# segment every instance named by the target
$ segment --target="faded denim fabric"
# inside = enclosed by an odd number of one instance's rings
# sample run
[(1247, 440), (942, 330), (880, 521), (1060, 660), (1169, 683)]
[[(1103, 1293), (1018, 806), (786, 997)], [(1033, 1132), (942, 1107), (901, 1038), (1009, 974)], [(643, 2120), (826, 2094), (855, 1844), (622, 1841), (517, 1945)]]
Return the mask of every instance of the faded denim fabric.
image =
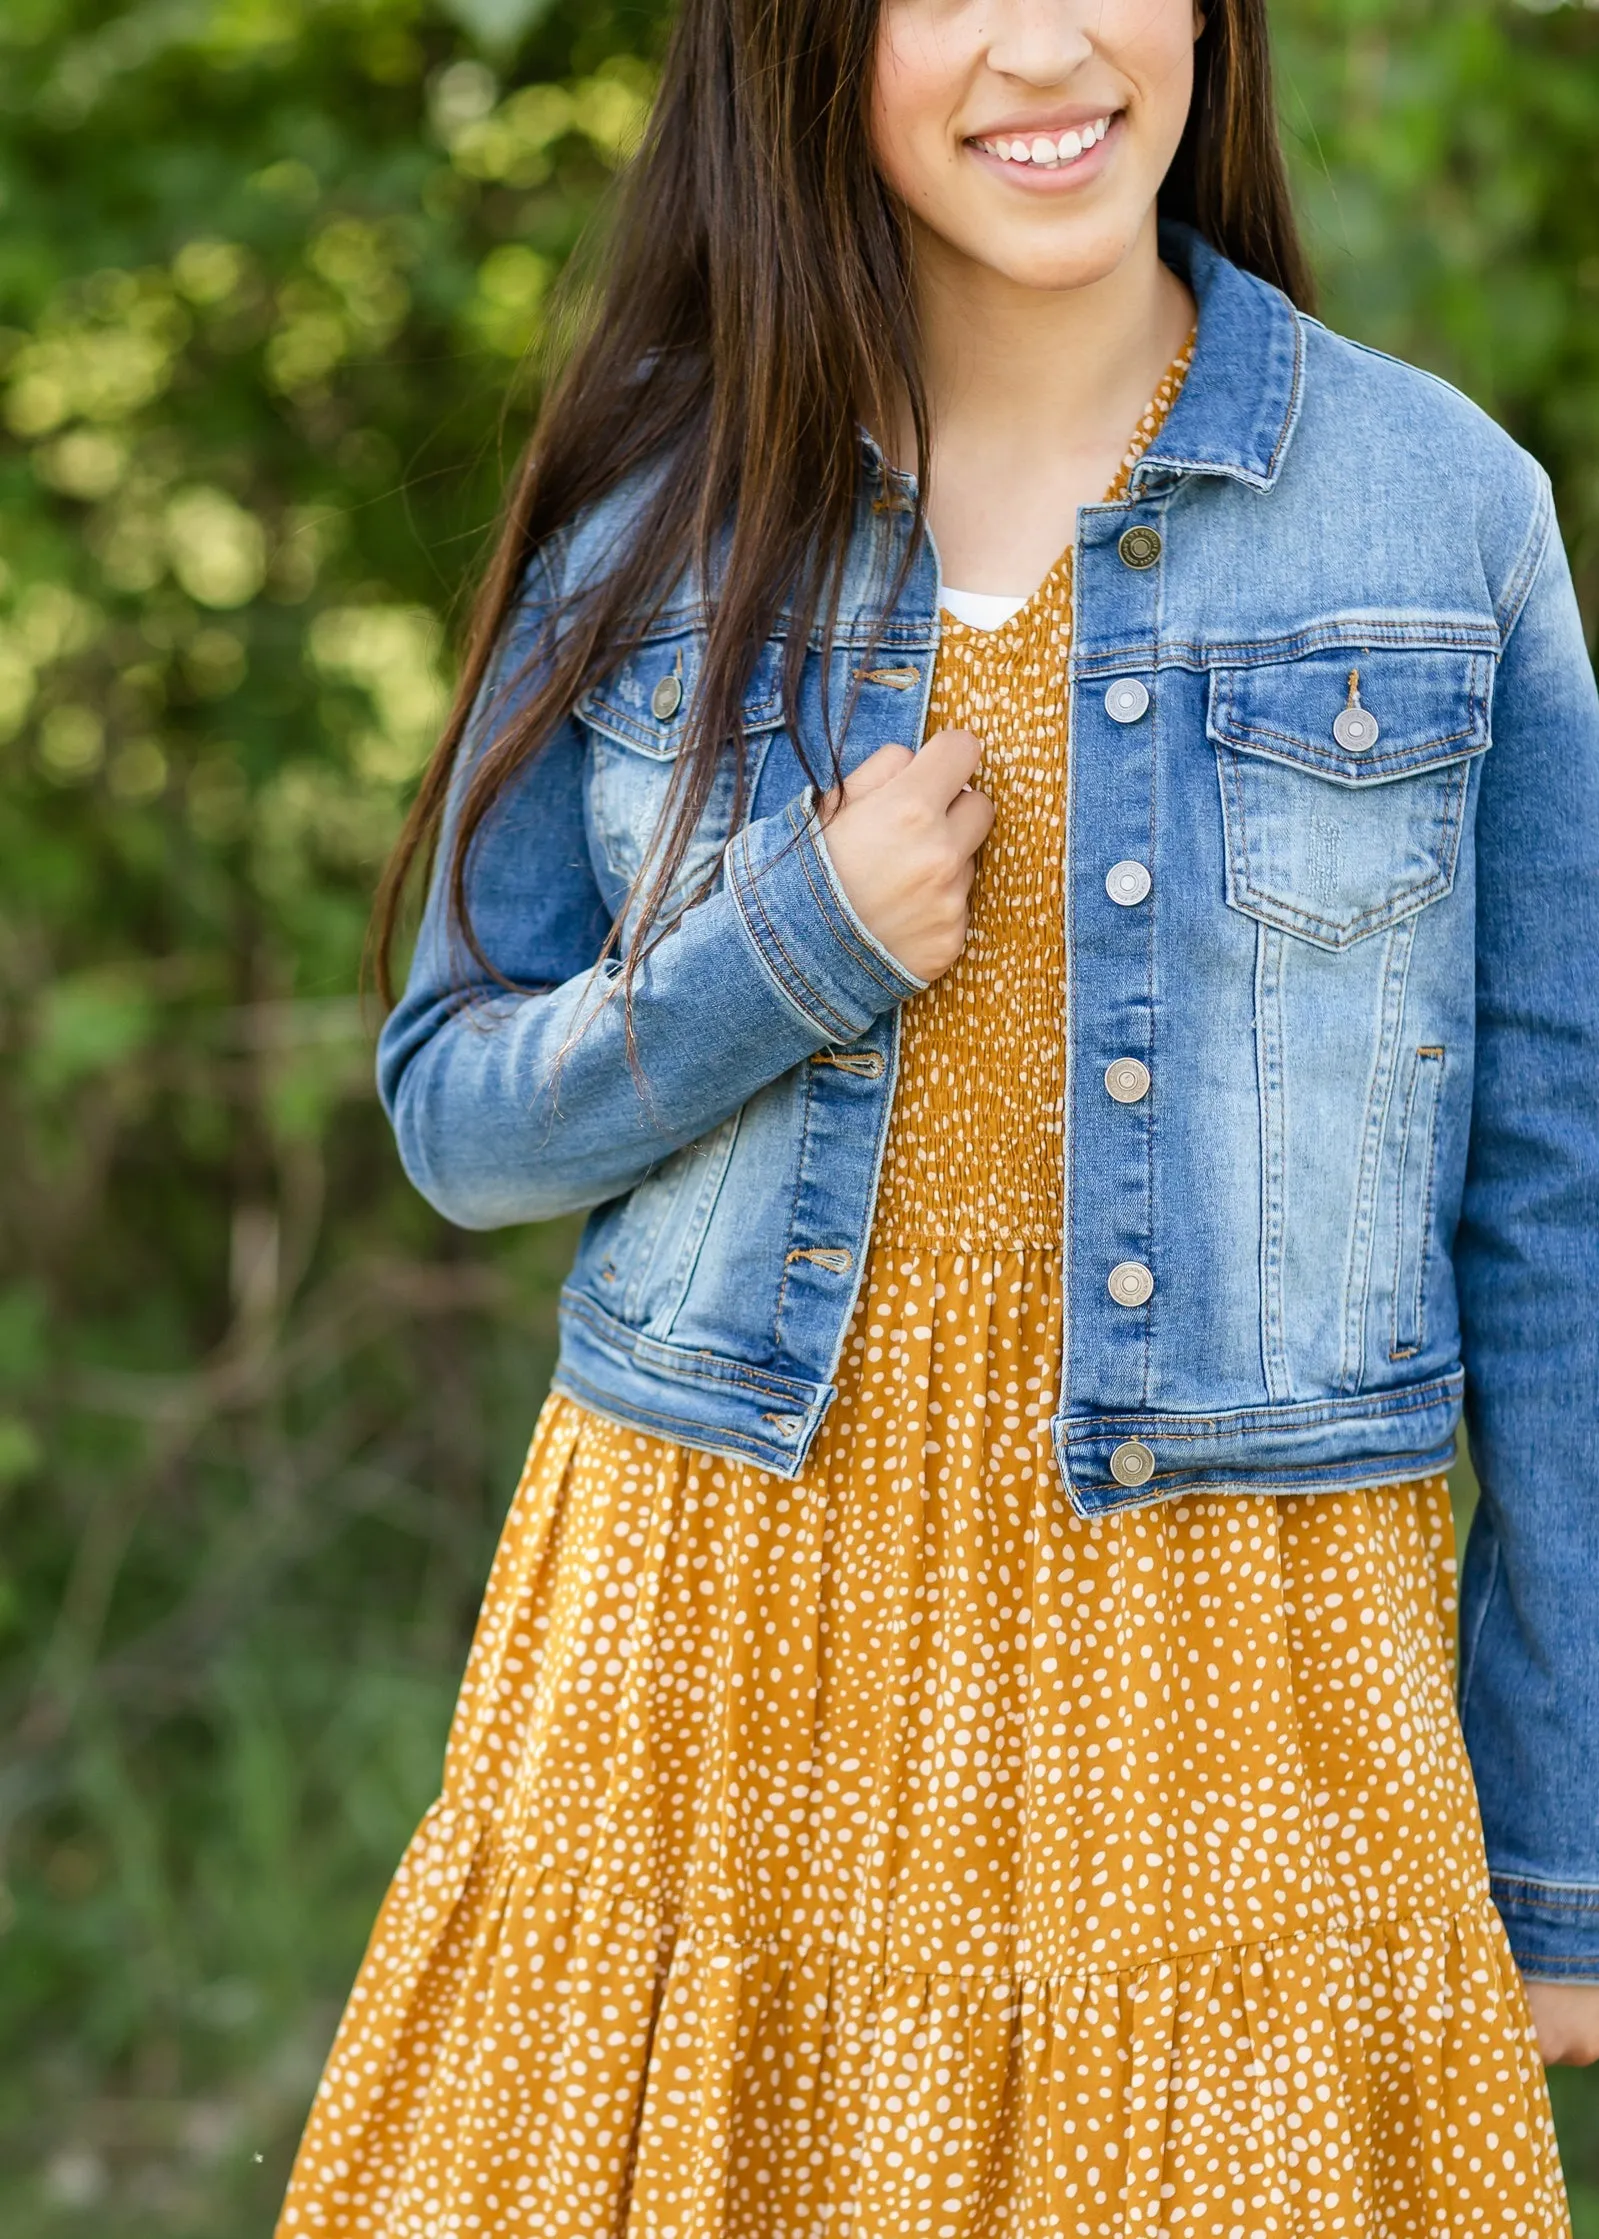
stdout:
[[(1464, 1563), (1461, 1694), (1500, 1905), (1521, 1960), (1536, 1974), (1599, 1980), (1599, 702), (1543, 470), (1447, 385), (1333, 335), (1177, 227), (1162, 242), (1201, 306), (1194, 366), (1126, 501), (1079, 515), (1067, 856), (1066, 1334), (1052, 1431), (1063, 1497), (1084, 1517), (1199, 1490), (1240, 1494), (1392, 1483), (1448, 1465), (1463, 1401), (1484, 1494)], [(628, 1065), (615, 961), (592, 965), (658, 830), (683, 725), (651, 696), (672, 675), (690, 704), (703, 646), (705, 588), (685, 577), (637, 650), (583, 700), (488, 821), (469, 865), (476, 929), (514, 994), (469, 966), (448, 934), (436, 879), (407, 989), (382, 1038), (379, 1078), (409, 1176), (449, 1219), (476, 1228), (590, 1211), (562, 1307), (557, 1387), (610, 1417), (794, 1477), (824, 1416), (860, 1277), (895, 1078), (900, 1004), (922, 987), (865, 929), (837, 884), (781, 701), (782, 628), (761, 651), (746, 696), (748, 819), (733, 832), (729, 752), (682, 878), (717, 880), (648, 958), (636, 989), (637, 1072)], [(869, 445), (831, 663), (811, 645), (795, 727), (825, 771), (824, 706), (849, 710), (842, 764), (921, 735), (938, 641), (938, 554), (924, 538), (895, 601), (887, 590), (909, 535), (911, 488)], [(561, 593), (605, 570), (637, 512), (638, 488), (618, 490), (541, 551), (469, 732), (462, 767), (517, 699)], [(1150, 1068), (1151, 1093), (1129, 1106), (1105, 1093), (1106, 1065), (1126, 1056)], [(1107, 1277), (1128, 1262), (1153, 1274), (1146, 1303), (1119, 1304)], [(1146, 713), (1114, 721), (1108, 687), (1133, 678), (1148, 690)], [(1111, 1456), (1135, 1443), (1153, 1458), (1147, 1483), (1119, 1482)], [(1149, 873), (1141, 898), (1112, 899), (1106, 874), (1129, 862)]]

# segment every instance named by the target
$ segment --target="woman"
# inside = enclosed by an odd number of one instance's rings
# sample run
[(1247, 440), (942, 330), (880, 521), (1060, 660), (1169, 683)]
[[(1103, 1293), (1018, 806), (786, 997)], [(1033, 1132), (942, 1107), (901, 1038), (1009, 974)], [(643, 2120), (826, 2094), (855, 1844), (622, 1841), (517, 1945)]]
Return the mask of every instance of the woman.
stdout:
[[(1274, 140), (1260, 0), (789, 0), (686, 0), (591, 334), (549, 400), (512, 501), (457, 719), (425, 784), (385, 902), (438, 838), (428, 916), (379, 1064), (408, 1173), (447, 1217), (474, 1228), (591, 1209), (562, 1310), (561, 1358), (492, 1575), (436, 1805), (390, 1891), (329, 2064), (283, 2213), (284, 2232), (631, 2234), (667, 2239), (1566, 2232), (1541, 2065), (1599, 2047), (1599, 1567), (1586, 1474), (1599, 1441), (1594, 1282), (1599, 1202), (1599, 710), (1543, 473), (1458, 395), (1315, 324)], [(1453, 1695), (1449, 1463), (1464, 1390), (1483, 1491), (1466, 1563), (1462, 1730)]]

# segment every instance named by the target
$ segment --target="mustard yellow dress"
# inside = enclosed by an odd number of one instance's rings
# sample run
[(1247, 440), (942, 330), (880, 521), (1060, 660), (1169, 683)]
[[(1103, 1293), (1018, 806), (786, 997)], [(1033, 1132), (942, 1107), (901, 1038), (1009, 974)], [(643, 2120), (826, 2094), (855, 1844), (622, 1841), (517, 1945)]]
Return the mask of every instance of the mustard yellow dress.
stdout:
[[(979, 860), (967, 947), (953, 970), (904, 1010), (901, 1072), (869, 1258), (832, 1405), (804, 1475), (792, 1482), (607, 1422), (558, 1393), (546, 1401), (494, 1565), (450, 1741), (445, 1780), (385, 1900), (309, 2120), (279, 2232), (433, 2239), (1561, 2239), (1570, 2233), (1543, 2077), (1520, 1980), (1488, 1893), (1479, 1817), (1452, 1696), (1453, 1542), (1445, 1483), (1302, 1497), (1193, 1497), (1085, 1523), (1061, 1496), (1047, 1439), (1061, 1340), (1062, 860), (1071, 554), (1008, 625), (983, 633), (945, 617), (930, 723), (973, 728), (997, 822)], [(1178, 361), (1128, 457), (1150, 439), (1185, 367)]]

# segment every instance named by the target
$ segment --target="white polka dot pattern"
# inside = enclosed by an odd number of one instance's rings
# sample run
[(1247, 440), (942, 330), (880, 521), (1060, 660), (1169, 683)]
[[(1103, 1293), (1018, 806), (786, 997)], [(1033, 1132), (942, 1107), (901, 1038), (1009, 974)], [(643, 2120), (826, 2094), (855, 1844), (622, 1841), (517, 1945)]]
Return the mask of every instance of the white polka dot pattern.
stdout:
[[(978, 712), (997, 815), (961, 965), (906, 1011), (902, 1070), (872, 1247), (830, 1410), (803, 1475), (793, 1483), (607, 1422), (559, 1394), (547, 1401), (493, 1568), (452, 1734), (443, 1788), (385, 1902), (315, 2103), (278, 2231), (420, 2239), (1570, 2239), (1545, 2088), (1520, 1979), (1489, 1895), (1474, 1793), (1453, 1703), (1453, 1530), (1444, 1482), (1313, 1497), (1185, 1499), (1086, 1523), (1061, 1499), (1047, 1436), (1059, 1359), (1059, 861), (1070, 568), (1059, 568), (1010, 625), (945, 636), (934, 709)], [(997, 1053), (1017, 1068), (1004, 1100), (987, 1093)]]

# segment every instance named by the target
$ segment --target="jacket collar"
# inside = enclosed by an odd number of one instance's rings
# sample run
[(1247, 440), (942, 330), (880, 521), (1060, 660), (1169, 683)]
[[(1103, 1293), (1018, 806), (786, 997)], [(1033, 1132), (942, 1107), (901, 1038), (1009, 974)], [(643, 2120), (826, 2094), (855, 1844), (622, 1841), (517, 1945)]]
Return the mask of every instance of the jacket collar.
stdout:
[(1192, 365), (1163, 428), (1133, 472), (1136, 487), (1163, 470), (1226, 475), (1260, 491), (1270, 490), (1279, 477), (1298, 418), (1303, 387), (1304, 333), (1299, 315), (1282, 292), (1229, 262), (1188, 225), (1163, 220), (1160, 230), (1161, 257), (1187, 282), (1198, 303), (1198, 329)]

